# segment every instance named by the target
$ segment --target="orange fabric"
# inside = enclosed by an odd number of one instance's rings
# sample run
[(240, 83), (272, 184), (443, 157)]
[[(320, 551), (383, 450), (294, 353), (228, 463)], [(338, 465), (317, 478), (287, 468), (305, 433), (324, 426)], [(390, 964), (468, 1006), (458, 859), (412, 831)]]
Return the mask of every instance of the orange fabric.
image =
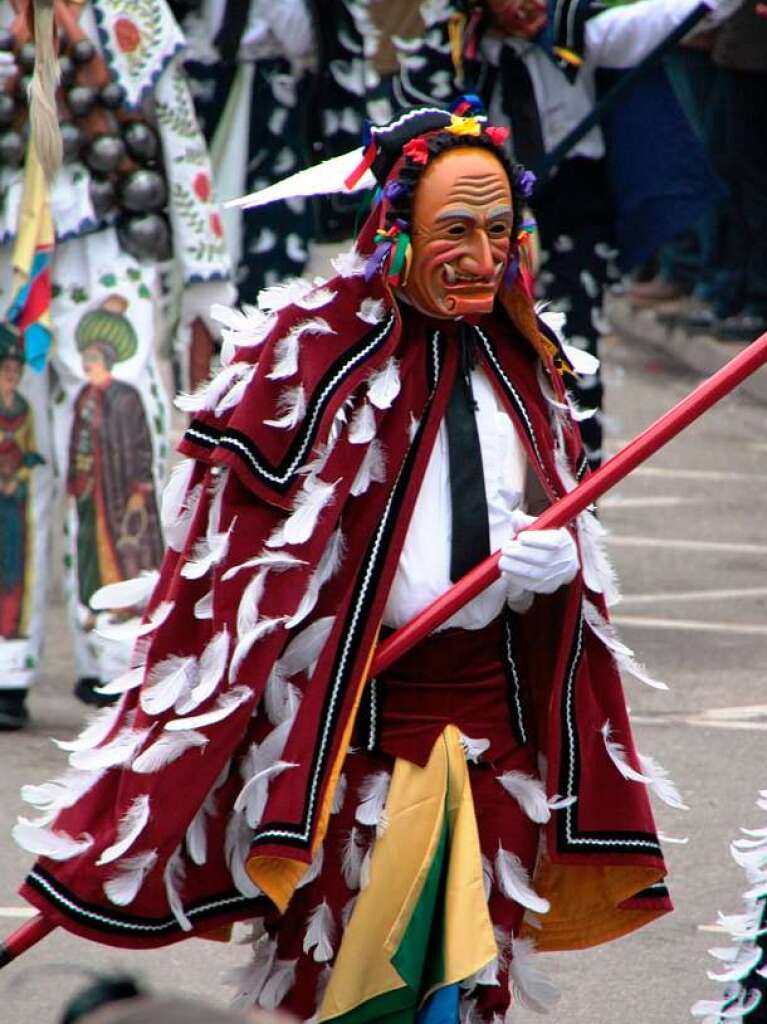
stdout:
[(540, 917), (541, 928), (534, 928), (528, 923), (523, 924), (522, 935), (534, 939), (538, 951), (555, 951), (587, 948), (626, 935), (664, 914), (666, 910), (622, 908), (621, 904), (664, 877), (663, 871), (654, 868), (555, 864), (544, 859), (535, 873), (534, 886), (539, 895), (550, 900), (551, 908), (547, 914)]

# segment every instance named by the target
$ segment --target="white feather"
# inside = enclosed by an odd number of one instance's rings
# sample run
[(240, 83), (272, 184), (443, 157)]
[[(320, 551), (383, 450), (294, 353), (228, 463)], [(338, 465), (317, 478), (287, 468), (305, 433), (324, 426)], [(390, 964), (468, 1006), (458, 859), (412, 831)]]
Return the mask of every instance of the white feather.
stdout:
[(185, 844), (187, 852), (192, 862), (199, 866), (203, 866), (207, 860), (207, 837), (206, 832), (207, 818), (216, 812), (217, 807), (216, 788), (214, 787), (198, 811), (187, 829), (185, 836)]
[(264, 709), (269, 721), (276, 726), (294, 717), (300, 705), (301, 699), (301, 692), (295, 685), (287, 681), (281, 671), (280, 663), (276, 661), (268, 678), (263, 697)]
[(307, 926), (303, 942), (303, 950), (305, 954), (312, 954), (314, 961), (318, 963), (325, 963), (333, 958), (333, 943), (336, 931), (336, 927), (332, 912), (326, 901), (324, 899), (310, 914), (307, 921)]
[(182, 895), (182, 891), (186, 876), (186, 870), (180, 846), (169, 859), (163, 874), (163, 880), (170, 910), (183, 930), (188, 932), (192, 930), (192, 925), (184, 910)]
[(198, 483), (188, 493), (176, 518), (164, 526), (164, 535), (166, 543), (169, 547), (178, 552), (184, 551), (192, 523), (203, 492), (203, 483)]
[(168, 721), (165, 725), (165, 730), (172, 732), (177, 732), (202, 728), (222, 721), (254, 696), (249, 686), (239, 686), (221, 694), (210, 711), (194, 716)]
[(103, 884), (103, 890), (112, 904), (119, 906), (126, 906), (132, 903), (136, 897), (145, 879), (156, 863), (158, 858), (157, 851), (153, 849), (119, 861), (115, 866), (115, 873)]
[(135, 797), (118, 824), (115, 842), (103, 851), (96, 864), (100, 866), (114, 862), (124, 855), (139, 838), (149, 822), (150, 814), (150, 798), (146, 793)]
[(576, 521), (580, 546), (583, 577), (587, 587), (596, 593), (602, 593), (608, 606), (614, 605), (620, 597), (616, 573), (609, 559), (606, 548), (606, 540), (607, 532), (593, 513), (589, 511), (585, 511), (578, 516)]
[(248, 780), (241, 790), (234, 805), (235, 812), (244, 814), (246, 820), (249, 826), (254, 829), (260, 824), (268, 798), (270, 781), (288, 769), (298, 766), (294, 763), (283, 761), (278, 761), (273, 764), (263, 768)]
[(185, 506), (188, 492), (194, 472), (195, 464), (194, 460), (186, 458), (176, 465), (170, 474), (162, 495), (161, 504), (161, 521), (167, 544), (170, 543), (168, 535), (173, 532), (174, 528), (180, 517)]
[(285, 617), (269, 618), (260, 620), (252, 629), (238, 638), (229, 668), (229, 682), (236, 682), (239, 670), (244, 660), (248, 655), (255, 644), (287, 621)]
[(387, 771), (381, 770), (365, 777), (359, 788), (359, 804), (355, 812), (355, 819), (359, 824), (374, 827), (378, 826), (384, 811), (391, 777)]
[(608, 719), (600, 729), (604, 740), (605, 748), (612, 762), (623, 777), (628, 780), (649, 785), (649, 778), (631, 766), (628, 762), (625, 749), (622, 745), (611, 738), (611, 725)]
[(364, 298), (357, 311), (356, 316), (364, 322), (373, 325), (377, 324), (383, 319), (385, 311), (385, 305), (382, 299)]
[(135, 758), (131, 765), (132, 771), (140, 774), (153, 773), (176, 761), (189, 750), (202, 748), (209, 742), (208, 738), (201, 733), (190, 729), (179, 732), (164, 733), (150, 746)]
[(58, 862), (63, 862), (74, 858), (86, 852), (94, 843), (93, 837), (84, 833), (79, 838), (75, 838), (61, 831), (41, 827), (23, 818), (19, 818), (12, 831), (15, 842), (24, 849), (39, 856), (43, 856)]
[(346, 775), (341, 774), (338, 778), (331, 808), (331, 814), (336, 814), (340, 812), (345, 802), (347, 790), (347, 780)]
[(131, 669), (111, 681), (96, 688), (99, 693), (107, 695), (113, 695), (125, 693), (140, 686), (143, 681), (145, 672), (144, 665)]
[(511, 987), (520, 1004), (536, 1012), (548, 1013), (559, 1000), (560, 994), (556, 988), (541, 972), (535, 963), (536, 956), (532, 942), (528, 939), (515, 938), (512, 941), (512, 956), (509, 970)]
[(68, 768), (60, 778), (38, 785), (24, 785), (21, 789), (21, 799), (44, 813), (44, 819), (38, 819), (38, 824), (46, 824), (53, 820), (60, 811), (73, 806), (100, 781), (104, 774), (102, 770), (88, 771)]
[(305, 391), (302, 384), (292, 388), (286, 389), (280, 396), (277, 403), (277, 411), (280, 415), (278, 419), (264, 420), (265, 425), (280, 429), (292, 429), (305, 418), (306, 410), (306, 400)]
[(241, 571), (250, 568), (259, 568), (285, 570), (307, 564), (306, 561), (286, 552), (264, 550), (261, 554), (228, 569), (222, 576), (222, 581), (227, 581), (231, 579)]
[(110, 768), (125, 764), (132, 760), (136, 752), (143, 744), (152, 730), (148, 728), (137, 731), (131, 728), (124, 728), (109, 742), (97, 748), (82, 750), (77, 750), (70, 754), (69, 762), (73, 767), (85, 770), (94, 770)]
[(350, 426), (348, 435), (348, 439), (351, 444), (364, 444), (370, 442), (375, 437), (376, 429), (376, 423), (375, 416), (372, 405), (366, 401), (354, 412)]
[(226, 531), (210, 533), (196, 541), (191, 553), (181, 570), (181, 575), (188, 579), (199, 579), (206, 575), (214, 565), (218, 564), (223, 560), (227, 553), (230, 537), (236, 521), (235, 516)]
[(313, 283), (307, 279), (299, 277), (292, 277), (261, 289), (257, 295), (258, 309), (264, 312), (278, 312), (292, 305), (297, 305), (300, 300), (308, 296), (314, 289)]
[(197, 682), (190, 692), (188, 702), (178, 710), (182, 713), (187, 713), (206, 701), (213, 695), (224, 677), (227, 664), (230, 639), (228, 631), (225, 626), (212, 637), (205, 647), (199, 659)]
[(265, 339), (277, 322), (277, 316), (269, 315), (255, 306), (244, 304), (241, 310), (215, 303), (211, 308), (211, 317), (223, 326), (222, 336), (239, 347), (253, 347), (261, 344)]
[(174, 404), (179, 410), (190, 413), (205, 410), (213, 410), (224, 395), (235, 382), (243, 376), (252, 372), (253, 367), (250, 362), (239, 361), (222, 368), (210, 381), (204, 383), (191, 394), (182, 393), (176, 397)]
[(53, 739), (52, 742), (60, 749), (68, 751), (79, 751), (91, 749), (96, 747), (106, 740), (114, 728), (121, 713), (122, 701), (116, 704), (92, 713), (82, 731), (74, 740), (64, 741)]
[(305, 310), (314, 310), (323, 307), (335, 299), (337, 292), (325, 287), (313, 288), (313, 289), (295, 303), (299, 307)]
[(295, 982), (297, 960), (286, 961), (277, 960), (272, 971), (259, 996), (258, 1005), (266, 1010), (273, 1010), (280, 1006), (288, 992), (293, 986)]
[(236, 407), (242, 400), (256, 372), (257, 366), (252, 366), (250, 370), (242, 376), (230, 387), (217, 404), (215, 408), (215, 416), (221, 416), (229, 410)]
[(174, 602), (165, 600), (160, 602), (148, 617), (146, 621), (142, 623), (136, 618), (117, 623), (101, 623), (97, 626), (96, 633), (103, 638), (117, 642), (129, 642), (148, 635), (165, 622), (174, 607)]
[(345, 904), (341, 912), (341, 923), (343, 928), (347, 929), (355, 909), (358, 898), (358, 894), (354, 894)]
[(246, 868), (253, 833), (242, 815), (233, 813), (230, 817), (226, 827), (225, 842), (225, 857), (234, 885), (241, 894), (250, 898), (261, 896), (261, 891), (255, 884), (247, 873)]
[(546, 914), (550, 908), (549, 901), (539, 895), (533, 890), (528, 873), (518, 856), (503, 849), (500, 844), (495, 859), (495, 874), (498, 886), (503, 895), (535, 913)]
[(667, 690), (668, 686), (664, 683), (655, 679), (649, 675), (644, 667), (635, 660), (633, 651), (621, 641), (614, 626), (605, 619), (597, 608), (592, 602), (585, 600), (583, 604), (584, 617), (592, 631), (611, 653), (619, 668), (652, 688), (663, 690)]
[(226, 972), (224, 979), (225, 983), (235, 985), (237, 992), (231, 1004), (237, 1009), (250, 1010), (256, 1004), (266, 981), (272, 971), (276, 955), (277, 943), (264, 933), (253, 942), (253, 957), (250, 963)]
[(279, 660), (280, 669), (285, 677), (291, 677), (297, 673), (307, 671), (311, 673), (329, 637), (335, 623), (335, 616), (325, 616), (316, 620), (291, 639)]
[(306, 542), (313, 533), (320, 515), (326, 506), (332, 501), (336, 484), (326, 483), (313, 476), (309, 476), (294, 500), (293, 511), (284, 521), (278, 534), (267, 541), (268, 547), (276, 547), (285, 544), (297, 545)]
[(313, 318), (294, 325), (283, 338), (278, 341), (275, 346), (275, 359), (271, 372), (267, 375), (269, 380), (279, 380), (293, 376), (298, 370), (298, 355), (301, 338), (305, 335), (324, 335), (336, 333), (327, 321), (321, 318)]
[(148, 673), (146, 681), (140, 696), (141, 707), (149, 715), (159, 715), (180, 702), (183, 698), (187, 696), (197, 681), (197, 662), (194, 656), (181, 656), (171, 655), (155, 664)]
[(466, 760), (472, 763), (479, 763), (482, 756), (490, 747), (490, 741), (485, 738), (474, 738), (461, 733), (459, 739)]
[(239, 638), (254, 629), (258, 621), (259, 605), (265, 590), (268, 569), (262, 568), (253, 576), (244, 589), (238, 606), (237, 621), (237, 634)]
[(390, 357), (385, 364), (368, 377), (368, 397), (373, 406), (381, 410), (388, 409), (399, 393), (400, 387), (399, 365), (395, 357)]
[(725, 984), (743, 980), (759, 966), (764, 955), (763, 949), (759, 945), (755, 948), (744, 947), (739, 950), (736, 960), (724, 971), (707, 970), (708, 979)]
[(344, 843), (342, 857), (342, 873), (348, 889), (354, 891), (360, 888), (362, 864), (366, 851), (364, 843), (359, 835), (356, 827), (352, 827)]
[(292, 629), (299, 625), (313, 610), (316, 605), (322, 586), (336, 574), (339, 569), (345, 553), (345, 539), (342, 531), (339, 527), (332, 535), (320, 559), (316, 569), (312, 574), (308, 582), (306, 590), (297, 609), (287, 621), (287, 629)]
[(658, 839), (664, 843), (686, 845), (689, 841), (689, 837), (677, 837), (669, 835), (660, 831), (658, 833)]
[(587, 352), (572, 345), (564, 344), (563, 347), (565, 355), (571, 364), (576, 374), (581, 375), (590, 376), (596, 374), (601, 364), (599, 359), (595, 356)]
[(159, 571), (148, 571), (134, 578), (103, 586), (94, 592), (89, 601), (89, 606), (96, 611), (137, 606), (144, 607), (159, 579)]
[(652, 756), (639, 753), (638, 757), (643, 773), (649, 780), (649, 786), (658, 798), (672, 808), (684, 810), (690, 809), (683, 801), (681, 795), (673, 782), (670, 778), (667, 770), (660, 765)]
[(498, 781), (505, 790), (518, 802), (529, 818), (533, 821), (541, 824), (550, 820), (551, 814), (544, 785), (540, 780), (520, 771), (509, 771), (498, 777)]
[(349, 492), (354, 496), (359, 496), (367, 491), (372, 482), (384, 482), (386, 478), (386, 461), (384, 448), (380, 441), (373, 439), (369, 444)]
[(361, 255), (354, 246), (349, 250), (339, 254), (331, 260), (331, 264), (338, 275), (343, 278), (346, 278), (363, 275), (366, 269), (367, 261), (365, 257)]

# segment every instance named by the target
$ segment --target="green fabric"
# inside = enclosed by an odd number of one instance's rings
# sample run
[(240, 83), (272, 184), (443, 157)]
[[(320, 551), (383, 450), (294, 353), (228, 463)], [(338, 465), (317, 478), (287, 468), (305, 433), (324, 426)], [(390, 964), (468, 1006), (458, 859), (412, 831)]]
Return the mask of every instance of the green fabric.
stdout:
[(88, 607), (91, 596), (102, 585), (98, 555), (96, 512), (95, 502), (92, 497), (77, 499), (77, 571), (80, 602)]
[(370, 1000), (344, 1015), (334, 1018), (334, 1024), (415, 1024), (420, 1005), (425, 996), (443, 981), (444, 971), (445, 886), (447, 877), (449, 830), (448, 817), (445, 813), (440, 839), (426, 879), (409, 923), (398, 947), (391, 959), (392, 964), (403, 979), (403, 987)]

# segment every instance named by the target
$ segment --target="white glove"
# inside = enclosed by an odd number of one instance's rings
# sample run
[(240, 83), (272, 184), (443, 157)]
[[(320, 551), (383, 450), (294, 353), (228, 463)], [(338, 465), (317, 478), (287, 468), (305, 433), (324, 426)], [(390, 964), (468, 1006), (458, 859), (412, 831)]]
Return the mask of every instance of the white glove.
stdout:
[(511, 523), (516, 535), (502, 546), (499, 567), (508, 587), (508, 604), (516, 611), (527, 610), (521, 606), (527, 597), (527, 608), (531, 600), (526, 595), (538, 594), (551, 594), (561, 586), (572, 581), (578, 571), (579, 563), (576, 544), (567, 529), (527, 531), (523, 533), (518, 532), (535, 522), (535, 518), (517, 510), (511, 513)]

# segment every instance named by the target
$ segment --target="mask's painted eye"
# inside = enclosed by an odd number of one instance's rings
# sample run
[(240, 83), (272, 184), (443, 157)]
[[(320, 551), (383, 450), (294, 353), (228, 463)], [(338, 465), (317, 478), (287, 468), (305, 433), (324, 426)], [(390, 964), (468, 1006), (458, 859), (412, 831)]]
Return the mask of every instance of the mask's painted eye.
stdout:
[(447, 227), (447, 235), (453, 238), (459, 238), (464, 236), (467, 232), (467, 227), (465, 223), (461, 222), (454, 222)]
[(505, 221), (496, 221), (489, 225), (488, 230), (489, 235), (495, 238), (501, 238), (509, 235), (511, 230), (511, 225)]

